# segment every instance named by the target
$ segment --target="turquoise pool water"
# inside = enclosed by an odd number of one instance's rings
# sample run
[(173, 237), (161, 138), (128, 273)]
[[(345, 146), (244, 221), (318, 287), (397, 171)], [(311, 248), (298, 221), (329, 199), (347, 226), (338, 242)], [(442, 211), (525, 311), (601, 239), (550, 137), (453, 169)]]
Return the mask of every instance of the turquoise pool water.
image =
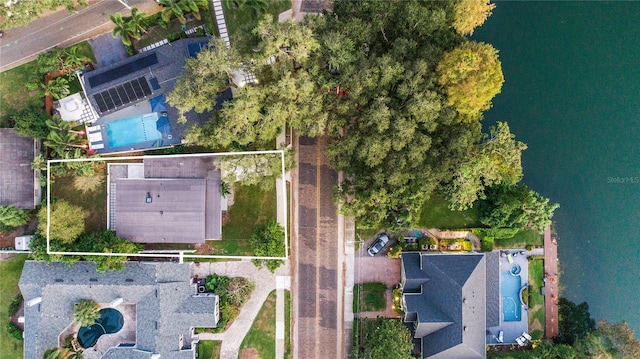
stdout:
[(95, 345), (101, 335), (116, 333), (122, 329), (124, 322), (123, 315), (118, 310), (110, 308), (104, 308), (99, 311), (100, 315), (100, 318), (96, 320), (95, 324), (87, 327), (81, 327), (78, 332), (77, 338), (80, 345), (84, 348), (89, 348)]
[(162, 139), (162, 134), (158, 129), (158, 113), (151, 113), (144, 115), (126, 118), (113, 121), (106, 124), (106, 132), (108, 139), (109, 148), (127, 147), (149, 141), (153, 141)]
[(502, 272), (500, 276), (500, 291), (502, 296), (503, 310), (503, 321), (507, 322), (514, 321), (520, 321), (521, 319), (522, 304), (520, 300), (521, 278), (519, 275), (515, 276), (508, 272)]

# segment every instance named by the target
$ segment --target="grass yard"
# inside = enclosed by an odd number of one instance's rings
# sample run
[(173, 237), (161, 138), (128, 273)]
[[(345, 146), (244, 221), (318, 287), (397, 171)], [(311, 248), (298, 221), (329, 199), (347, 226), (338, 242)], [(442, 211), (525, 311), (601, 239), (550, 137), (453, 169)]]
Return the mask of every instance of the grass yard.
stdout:
[[(529, 308), (528, 319), (529, 323), (530, 333), (534, 339), (541, 339), (544, 333), (545, 319), (544, 297), (541, 293), (541, 287), (543, 286), (544, 266), (544, 262), (541, 260), (529, 260)], [(530, 330), (534, 327), (543, 329), (538, 329)]]
[(6, 330), (6, 325), (8, 316), (7, 307), (15, 295), (19, 293), (18, 283), (24, 263), (27, 258), (27, 254), (15, 256), (8, 260), (4, 261), (0, 261), (0, 273), (3, 273), (0, 277), (0, 317), (3, 321), (0, 324), (0, 359), (18, 359), (23, 357), (23, 342), (15, 339), (8, 334)]
[[(34, 66), (33, 61), (0, 73), (0, 118), (11, 110), (20, 110), (25, 107), (30, 97), (36, 93), (28, 90), (24, 85), (29, 82), (30, 74), (34, 71), (33, 66)], [(44, 98), (43, 100), (43, 107), (44, 105)]]
[(532, 229), (527, 229), (521, 230), (512, 238), (502, 239), (496, 238), (495, 242), (495, 246), (499, 248), (523, 248), (527, 245), (543, 245), (543, 235)]
[(284, 358), (286, 359), (291, 358), (291, 337), (290, 333), (291, 329), (290, 330), (291, 322), (291, 293), (288, 289), (284, 291), (285, 295), (285, 343)]
[[(248, 6), (238, 9), (231, 9), (226, 6), (227, 2), (223, 0), (222, 4), (230, 40), (233, 43), (244, 36), (249, 35), (257, 24), (259, 20), (256, 16), (254, 10)], [(267, 13), (272, 15), (274, 22), (278, 22), (278, 15), (283, 12), (291, 8), (291, 2), (288, 0), (268, 0), (269, 7)], [(258, 39), (254, 38), (249, 45), (254, 47), (258, 44)]]
[(386, 297), (385, 293), (387, 289), (385, 284), (381, 283), (366, 283), (362, 284), (355, 284), (353, 291), (354, 295), (353, 310), (354, 313), (376, 311), (384, 311), (386, 308)]
[(241, 255), (245, 256), (254, 254), (250, 246), (248, 239), (223, 239), (221, 240), (215, 240), (207, 241), (207, 244), (211, 247), (210, 252), (205, 254), (212, 255)]
[(277, 198), (275, 184), (265, 191), (258, 186), (249, 186), (234, 184), (234, 203), (227, 211), (228, 219), (227, 223), (223, 225), (222, 232), (222, 240), (229, 239), (247, 239), (252, 235), (255, 225), (264, 225), (270, 220), (277, 220)]
[(259, 312), (250, 329), (243, 341), (240, 348), (241, 350), (251, 348), (255, 349), (261, 359), (268, 359), (275, 358), (275, 349), (276, 303), (276, 292), (275, 290), (270, 293)]
[(221, 341), (204, 340), (198, 342), (198, 358), (203, 359), (216, 359), (220, 358)]
[(460, 229), (476, 227), (483, 227), (479, 220), (479, 214), (477, 208), (475, 207), (462, 211), (453, 211), (448, 208), (449, 203), (441, 194), (433, 193), (429, 199), (422, 204), (420, 216), (417, 223), (418, 227), (427, 228), (450, 229)]
[[(106, 202), (107, 196), (105, 183), (102, 184), (98, 190), (90, 192), (83, 193), (75, 189), (74, 184), (74, 176), (57, 177), (51, 185), (52, 197), (60, 199), (64, 199), (73, 204), (83, 208), (90, 213), (85, 222), (85, 233), (96, 231), (102, 231), (106, 229)], [(102, 172), (106, 177), (106, 165)]]

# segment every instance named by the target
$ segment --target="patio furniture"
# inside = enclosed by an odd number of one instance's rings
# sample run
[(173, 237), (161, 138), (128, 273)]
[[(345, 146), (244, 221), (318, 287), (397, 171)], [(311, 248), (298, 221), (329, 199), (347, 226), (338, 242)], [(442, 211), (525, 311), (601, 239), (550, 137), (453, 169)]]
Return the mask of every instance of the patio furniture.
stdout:
[(515, 340), (518, 345), (522, 347), (523, 346), (525, 345), (525, 339), (521, 337), (517, 337)]
[(498, 337), (497, 335), (496, 339), (498, 343), (503, 343), (504, 337), (503, 338), (504, 334), (504, 333), (501, 329), (498, 333)]
[(89, 133), (88, 136), (89, 142), (93, 143), (96, 142), (100, 142), (103, 140), (102, 135), (100, 132), (95, 132), (97, 133)]
[(91, 148), (94, 149), (102, 149), (104, 148), (104, 144), (102, 143), (99, 143), (95, 144), (91, 144)]
[(93, 126), (87, 126), (86, 128), (88, 133), (97, 132), (99, 132), (101, 128), (101, 126), (99, 125), (95, 125)]
[(514, 262), (512, 255), (510, 253), (508, 254), (507, 255), (507, 259), (510, 264), (513, 264)]
[(528, 333), (524, 332), (522, 333), (522, 337), (526, 338), (525, 339), (530, 341), (531, 339), (532, 341), (532, 338)]

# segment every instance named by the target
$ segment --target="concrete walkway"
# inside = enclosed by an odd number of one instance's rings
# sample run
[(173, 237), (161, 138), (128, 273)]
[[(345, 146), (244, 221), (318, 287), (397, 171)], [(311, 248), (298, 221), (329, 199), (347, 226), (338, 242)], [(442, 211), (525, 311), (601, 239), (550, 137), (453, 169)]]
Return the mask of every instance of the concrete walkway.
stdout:
[(248, 260), (240, 261), (196, 263), (193, 267), (193, 275), (200, 277), (205, 277), (213, 273), (230, 277), (244, 277), (255, 282), (256, 286), (250, 298), (243, 306), (238, 316), (229, 328), (224, 333), (204, 333), (198, 334), (199, 340), (211, 340), (222, 341), (220, 359), (238, 359), (241, 344), (253, 323), (260, 309), (271, 291), (276, 290), (276, 359), (282, 359), (284, 355), (284, 338), (285, 334), (284, 319), (284, 289), (290, 288), (290, 277), (288, 276), (290, 269), (288, 264), (282, 266), (274, 273), (269, 272), (266, 268), (258, 269)]
[(216, 21), (220, 36), (225, 43), (227, 47), (230, 47), (230, 41), (224, 15), (223, 8), (221, 0), (212, 0), (211, 3), (215, 13)]
[(544, 258), (545, 298), (545, 338), (552, 338), (558, 335), (559, 328), (558, 323), (558, 312), (559, 290), (558, 286), (559, 282), (558, 271), (557, 242), (551, 232), (550, 225), (544, 231)]

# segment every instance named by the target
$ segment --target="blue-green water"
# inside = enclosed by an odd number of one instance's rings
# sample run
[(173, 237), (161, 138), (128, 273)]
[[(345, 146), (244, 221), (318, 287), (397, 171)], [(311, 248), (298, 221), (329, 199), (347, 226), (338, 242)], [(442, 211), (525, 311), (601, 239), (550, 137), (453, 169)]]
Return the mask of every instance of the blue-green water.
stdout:
[(588, 301), (593, 318), (614, 321), (627, 320), (636, 333), (640, 333), (640, 313), (637, 309), (640, 295), (640, 2), (498, 2), (493, 15), (474, 35), (474, 39), (491, 43), (499, 50), (506, 82), (501, 93), (494, 99), (493, 108), (485, 115), (485, 124), (506, 120), (518, 138), (530, 146), (523, 154), (524, 183), (561, 205), (554, 218), (559, 239), (562, 295), (574, 301)]

